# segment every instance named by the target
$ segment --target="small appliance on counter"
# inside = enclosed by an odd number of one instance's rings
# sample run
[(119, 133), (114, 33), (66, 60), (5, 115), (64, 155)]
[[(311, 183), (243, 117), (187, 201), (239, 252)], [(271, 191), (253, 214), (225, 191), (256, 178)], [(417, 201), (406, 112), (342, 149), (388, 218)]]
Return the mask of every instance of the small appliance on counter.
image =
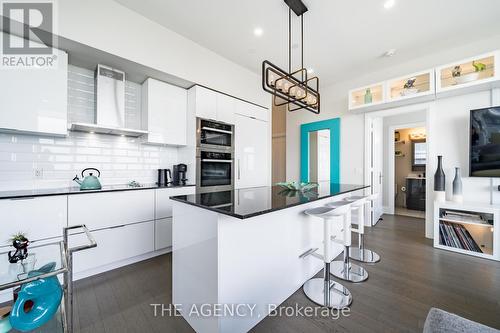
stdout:
[(172, 184), (172, 177), (171, 170), (169, 169), (158, 169), (158, 178), (157, 185), (160, 186), (167, 186), (171, 184)]
[(186, 178), (187, 166), (186, 164), (178, 164), (173, 166), (173, 182), (172, 180), (173, 185), (178, 186), (185, 186), (188, 179)]
[[(86, 168), (81, 173), (83, 180), (79, 179), (78, 175), (77, 174), (73, 180), (73, 181), (77, 182), (80, 186), (80, 190), (98, 190), (102, 189), (102, 186), (100, 182), (98, 177), (100, 177), (100, 172), (98, 169), (94, 168)], [(87, 171), (97, 171), (97, 177), (93, 175), (93, 172), (89, 172), (87, 177), (83, 174)]]

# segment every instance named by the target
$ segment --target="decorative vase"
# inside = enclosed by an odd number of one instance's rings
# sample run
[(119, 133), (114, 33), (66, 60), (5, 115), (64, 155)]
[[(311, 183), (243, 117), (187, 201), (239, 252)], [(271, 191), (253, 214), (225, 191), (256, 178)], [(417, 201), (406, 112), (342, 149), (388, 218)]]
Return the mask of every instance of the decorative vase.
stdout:
[(461, 175), (461, 171), (459, 167), (456, 167), (455, 177), (453, 183), (453, 194), (452, 199), (454, 202), (461, 203), (463, 202), (463, 193)]
[(436, 201), (440, 202), (444, 202), (446, 198), (445, 185), (446, 185), (445, 174), (442, 167), (442, 156), (438, 156), (438, 164), (436, 172), (434, 176), (434, 185), (435, 197)]
[(368, 88), (365, 93), (364, 98), (364, 102), (365, 104), (369, 104), (372, 103), (372, 94), (370, 89)]

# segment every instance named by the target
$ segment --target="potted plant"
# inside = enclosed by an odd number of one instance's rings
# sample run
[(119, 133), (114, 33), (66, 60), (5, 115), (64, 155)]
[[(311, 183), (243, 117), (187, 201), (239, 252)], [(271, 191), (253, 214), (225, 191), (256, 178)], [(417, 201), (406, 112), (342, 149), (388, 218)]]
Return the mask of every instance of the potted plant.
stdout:
[(25, 233), (19, 232), (15, 234), (14, 234), (9, 241), (13, 244), (12, 245), (16, 250), (13, 255), (10, 250), (8, 253), (9, 262), (12, 263), (16, 263), (20, 260), (23, 260), (27, 258), (28, 254), (27, 248), (29, 244), (29, 241)]

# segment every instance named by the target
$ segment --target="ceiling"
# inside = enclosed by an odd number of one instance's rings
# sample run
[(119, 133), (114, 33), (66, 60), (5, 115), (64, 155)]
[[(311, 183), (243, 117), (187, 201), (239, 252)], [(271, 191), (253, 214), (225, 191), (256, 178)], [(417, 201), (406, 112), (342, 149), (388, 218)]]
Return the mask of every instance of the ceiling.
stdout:
[[(416, 58), (500, 34), (500, 1), (484, 0), (397, 0), (391, 9), (384, 9), (385, 0), (303, 0), (310, 10), (304, 15), (305, 31), (305, 67), (312, 68), (322, 81), (323, 86), (368, 72), (383, 69)], [(287, 27), (288, 9), (282, 0), (126, 0), (114, 0), (156, 22), (241, 65), (256, 73), (260, 73), (262, 61), (266, 59), (287, 70)], [(298, 61), (300, 40), (298, 19), (293, 14), (294, 24), (293, 44), (295, 45), (293, 58)], [(397, 49), (395, 56), (389, 58), (381, 56), (389, 49)], [(253, 30), (258, 27), (263, 29), (262, 36), (256, 37)], [(299, 61), (293, 67), (298, 67)]]

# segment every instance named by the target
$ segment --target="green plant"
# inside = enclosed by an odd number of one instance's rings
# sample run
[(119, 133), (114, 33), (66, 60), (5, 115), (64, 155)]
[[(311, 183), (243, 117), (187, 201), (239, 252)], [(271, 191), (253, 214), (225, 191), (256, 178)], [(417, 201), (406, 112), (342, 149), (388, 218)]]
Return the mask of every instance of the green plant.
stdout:
[(472, 64), (475, 70), (475, 72), (480, 72), (485, 70), (486, 69), (486, 65), (483, 63), (473, 61)]
[(17, 234), (12, 235), (12, 236), (9, 240), (10, 243), (17, 241), (25, 241), (27, 240), (26, 233), (20, 232), (15, 233)]

